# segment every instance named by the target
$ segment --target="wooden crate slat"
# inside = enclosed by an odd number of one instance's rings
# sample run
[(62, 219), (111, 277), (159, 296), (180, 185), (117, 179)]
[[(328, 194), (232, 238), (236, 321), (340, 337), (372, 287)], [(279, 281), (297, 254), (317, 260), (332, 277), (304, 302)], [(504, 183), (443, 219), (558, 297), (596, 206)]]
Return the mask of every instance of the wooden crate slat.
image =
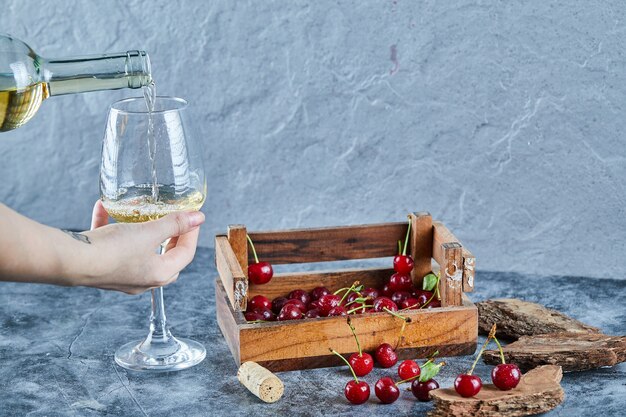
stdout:
[[(375, 258), (393, 256), (397, 253), (397, 240), (404, 240), (408, 224), (404, 222), (309, 229), (301, 229), (261, 232), (248, 232), (254, 243), (259, 259), (274, 264), (302, 263)], [(249, 253), (249, 262), (253, 261)]]
[(218, 273), (224, 285), (225, 290), (232, 305), (235, 310), (245, 310), (247, 305), (247, 277), (243, 272), (234, 252), (227, 238), (223, 236), (216, 236), (215, 243), (215, 256)]
[(463, 272), (462, 255), (462, 248), (460, 244), (456, 242), (442, 244), (443, 256), (444, 262), (441, 266), (440, 273), (440, 290), (442, 307), (452, 306), (457, 306), (461, 305), (462, 291), (462, 276)]
[(229, 225), (227, 231), (227, 238), (245, 276), (247, 277), (248, 265), (248, 253), (247, 230), (244, 225)]
[[(332, 317), (330, 318), (311, 319), (255, 325), (253, 324), (240, 326), (241, 361), (282, 361), (294, 358), (299, 362), (304, 358), (316, 358), (329, 355), (328, 348), (331, 347), (341, 353), (352, 353), (357, 349), (344, 317)], [(404, 335), (404, 346), (416, 347), (423, 346), (431, 346), (429, 353), (441, 346), (473, 343), (475, 348), (477, 330), (477, 308), (472, 305), (424, 310), (412, 310), (405, 313), (413, 320), (406, 327)], [(372, 351), (383, 342), (395, 342), (401, 326), (402, 321), (384, 313), (351, 316), (351, 319), (363, 349), (367, 351)]]
[(240, 365), (240, 351), (239, 324), (236, 319), (236, 313), (240, 313), (233, 310), (228, 296), (223, 284), (220, 280), (215, 280), (215, 306), (218, 325), (234, 358), (236, 363)]
[(414, 259), (415, 265), (411, 274), (414, 283), (418, 288), (422, 288), (422, 280), (425, 275), (431, 272), (433, 224), (431, 214), (424, 212), (416, 212), (409, 215), (411, 223), (410, 250), (411, 255)]
[(348, 287), (357, 280), (366, 287), (380, 287), (384, 281), (394, 273), (393, 268), (371, 268), (348, 269), (333, 271), (298, 272), (296, 273), (283, 273), (275, 274), (273, 278), (269, 283), (261, 285), (250, 284), (248, 288), (248, 297), (250, 298), (256, 295), (263, 295), (272, 299), (279, 296), (285, 296), (291, 291), (295, 289), (301, 289), (306, 291), (310, 291), (314, 288), (320, 286), (324, 286), (332, 290)]
[[(456, 242), (462, 245), (460, 241), (456, 237), (447, 227), (440, 222), (433, 222), (432, 256), (436, 261), (438, 263), (444, 262), (442, 244)], [(471, 292), (474, 290), (475, 268), (475, 257), (467, 248), (463, 247), (462, 251), (463, 263), (463, 282), (462, 287), (464, 292)]]

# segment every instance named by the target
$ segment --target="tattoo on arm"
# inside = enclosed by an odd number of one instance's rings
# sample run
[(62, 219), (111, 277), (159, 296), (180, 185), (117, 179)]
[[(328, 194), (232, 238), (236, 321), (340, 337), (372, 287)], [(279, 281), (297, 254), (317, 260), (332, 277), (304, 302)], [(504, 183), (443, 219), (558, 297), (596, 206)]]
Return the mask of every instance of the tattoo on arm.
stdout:
[(88, 237), (80, 233), (75, 232), (67, 230), (60, 230), (63, 232), (67, 234), (75, 239), (79, 241), (87, 244), (91, 244), (91, 242)]

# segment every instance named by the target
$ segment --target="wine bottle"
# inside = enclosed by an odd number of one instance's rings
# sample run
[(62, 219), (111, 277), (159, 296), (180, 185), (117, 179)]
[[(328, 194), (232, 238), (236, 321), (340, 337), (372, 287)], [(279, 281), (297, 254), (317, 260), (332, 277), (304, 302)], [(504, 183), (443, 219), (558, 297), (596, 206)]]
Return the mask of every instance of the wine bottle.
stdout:
[(136, 51), (58, 59), (46, 59), (39, 56), (25, 43), (8, 35), (0, 33), (0, 132), (18, 128), (30, 120), (38, 110), (43, 100), (51, 96), (101, 90), (108, 90), (126, 88), (140, 88), (147, 85), (152, 81), (149, 58), (145, 51)]

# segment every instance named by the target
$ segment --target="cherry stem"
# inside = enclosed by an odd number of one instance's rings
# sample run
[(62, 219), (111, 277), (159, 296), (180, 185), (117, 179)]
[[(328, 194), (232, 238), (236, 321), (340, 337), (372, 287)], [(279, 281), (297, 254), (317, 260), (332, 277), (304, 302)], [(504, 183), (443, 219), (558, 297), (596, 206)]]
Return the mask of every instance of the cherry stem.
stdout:
[(389, 308), (384, 307), (383, 310), (384, 311), (390, 314), (395, 317), (396, 317), (402, 320), (406, 323), (412, 322), (411, 321), (411, 319), (412, 318), (403, 316), (395, 312), (388, 309)]
[(398, 240), (398, 255), (402, 255), (402, 244), (401, 240)]
[(361, 348), (357, 335), (356, 335), (354, 326), (351, 323), (351, 321), (349, 317), (347, 320), (348, 327), (349, 326), (352, 333), (355, 339), (360, 357), (362, 357), (362, 352)]
[(251, 321), (247, 321), (247, 324), (255, 324), (262, 323), (266, 323), (269, 321), (263, 320), (255, 320)]
[(412, 309), (417, 306), (419, 306), (419, 303), (416, 303), (408, 307), (404, 308), (398, 311), (401, 312), (407, 311), (411, 309)]
[(364, 304), (360, 306), (350, 310), (345, 313), (350, 314), (351, 314), (361, 309), (370, 308), (374, 306), (372, 305), (366, 305)]
[(408, 241), (411, 229), (411, 221), (409, 217), (407, 232), (406, 234), (404, 246), (402, 254), (404, 256), (406, 256), (406, 252), (408, 244)]
[(441, 276), (437, 275), (437, 279), (435, 285), (435, 287), (433, 293), (426, 303), (419, 307), (421, 309), (422, 309), (428, 305), (434, 298), (437, 293), (438, 293), (438, 289), (439, 285), (440, 277)]
[(494, 335), (493, 339), (497, 345), (499, 350), (500, 355), (502, 363), (503, 364), (505, 364), (506, 363), (505, 358), (504, 356), (502, 347), (500, 343), (496, 337)]
[(333, 293), (333, 295), (337, 295), (342, 292), (346, 291), (350, 291), (354, 289), (355, 286), (360, 284), (360, 282), (359, 281), (355, 281), (352, 285), (351, 287), (347, 287), (341, 288), (337, 290)]
[(490, 340), (490, 339), (495, 337), (496, 324), (494, 324), (491, 329), (489, 334), (479, 353), (473, 363), (471, 368), (470, 369), (467, 373), (467, 375), (472, 375), (473, 372), (478, 361), (482, 355), (482, 354), (486, 348)]
[(252, 249), (254, 257), (256, 263), (260, 263), (259, 262), (255, 248), (255, 247), (249, 235), (246, 235), (248, 241)]
[(359, 282), (360, 281), (356, 281), (351, 285), (353, 286), (349, 287), (342, 297), (340, 301), (340, 304), (344, 301), (351, 292), (356, 292), (358, 293), (362, 288), (362, 287)]
[(352, 367), (348, 361), (339, 353), (331, 348), (329, 348), (330, 352), (331, 352), (339, 357), (346, 363), (350, 370), (353, 376), (356, 383), (359, 384), (359, 381)]

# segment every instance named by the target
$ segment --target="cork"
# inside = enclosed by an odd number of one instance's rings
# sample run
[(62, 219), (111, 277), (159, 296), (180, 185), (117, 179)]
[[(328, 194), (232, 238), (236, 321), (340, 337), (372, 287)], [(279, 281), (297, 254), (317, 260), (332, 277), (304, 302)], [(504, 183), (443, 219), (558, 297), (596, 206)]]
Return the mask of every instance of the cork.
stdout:
[(249, 391), (266, 403), (272, 403), (277, 401), (282, 397), (284, 390), (284, 386), (281, 380), (274, 374), (267, 369), (254, 362), (244, 362), (240, 367), (237, 374), (238, 379)]

